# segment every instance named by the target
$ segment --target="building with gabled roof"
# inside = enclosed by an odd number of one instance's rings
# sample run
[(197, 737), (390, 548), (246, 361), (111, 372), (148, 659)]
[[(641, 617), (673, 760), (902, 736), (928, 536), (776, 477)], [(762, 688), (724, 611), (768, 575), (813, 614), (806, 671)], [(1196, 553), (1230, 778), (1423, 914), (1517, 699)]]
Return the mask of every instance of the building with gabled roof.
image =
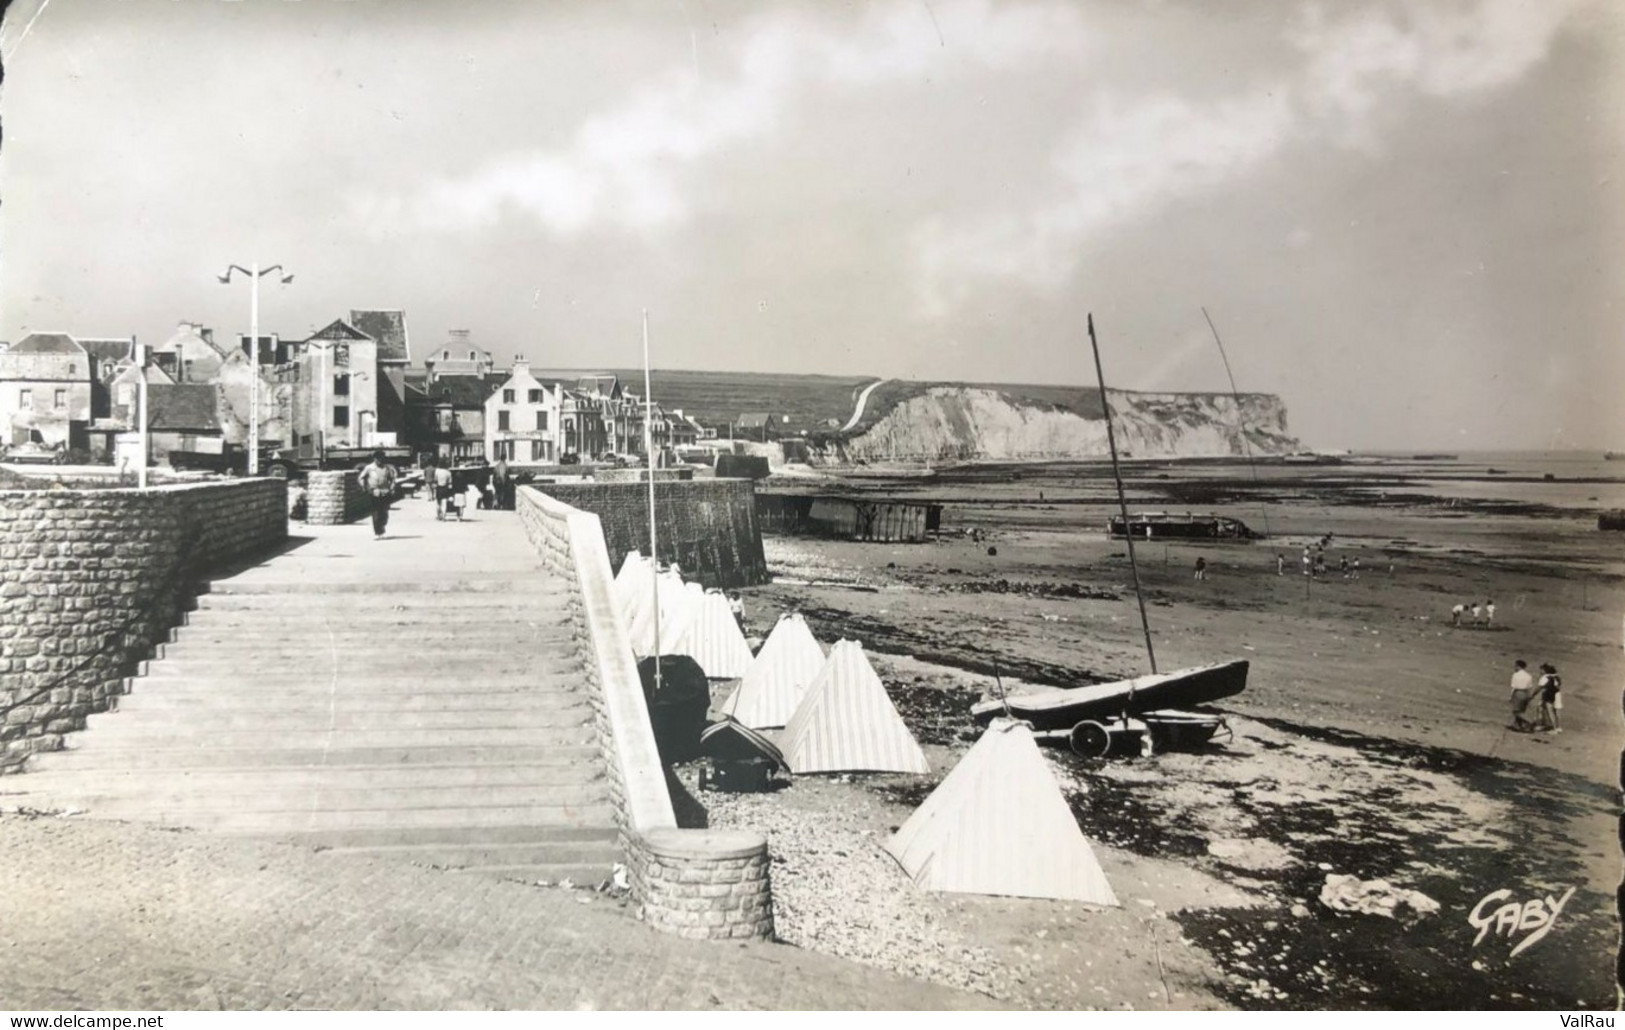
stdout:
[(151, 360), (178, 384), (197, 384), (211, 382), (226, 358), (226, 352), (215, 343), (212, 330), (198, 323), (183, 321), (178, 324), (176, 332), (163, 342), (152, 348)]
[(485, 440), (484, 453), (487, 461), (496, 462), (551, 464), (557, 460), (560, 407), (559, 391), (556, 386), (550, 389), (531, 374), (529, 364), (521, 354), (516, 358), (511, 372), (486, 397), (483, 425)]
[(351, 324), (374, 339), (378, 348), (379, 381), (377, 400), (376, 431), (380, 434), (393, 434), (398, 441), (404, 439), (407, 429), (407, 395), (408, 375), (411, 359), (411, 347), (404, 311), (397, 309), (353, 310), (351, 314)]
[(0, 428), (6, 445), (30, 443), (67, 448), (89, 448), (89, 425), (92, 418), (92, 358), (70, 334), (56, 332), (32, 333), (0, 354)]

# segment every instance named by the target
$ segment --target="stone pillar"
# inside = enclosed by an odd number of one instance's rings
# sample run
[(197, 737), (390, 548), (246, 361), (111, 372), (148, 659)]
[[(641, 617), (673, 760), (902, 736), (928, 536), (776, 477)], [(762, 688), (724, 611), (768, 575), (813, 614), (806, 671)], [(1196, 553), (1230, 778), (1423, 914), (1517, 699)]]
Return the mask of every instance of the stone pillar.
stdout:
[(307, 523), (314, 525), (340, 525), (353, 521), (365, 513), (364, 494), (359, 485), (357, 473), (352, 471), (314, 471), (308, 473), (306, 485)]
[(636, 853), (634, 874), (640, 882), (645, 921), (655, 928), (691, 939), (772, 939), (774, 932), (767, 845), (764, 835), (748, 830), (689, 830), (672, 828), (648, 831), (632, 845)]

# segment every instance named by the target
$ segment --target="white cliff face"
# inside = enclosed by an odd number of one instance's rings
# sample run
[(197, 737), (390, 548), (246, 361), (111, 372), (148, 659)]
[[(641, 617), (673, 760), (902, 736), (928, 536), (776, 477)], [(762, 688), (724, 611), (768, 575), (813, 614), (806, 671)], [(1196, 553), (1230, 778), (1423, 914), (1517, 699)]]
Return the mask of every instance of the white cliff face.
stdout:
[[(924, 395), (905, 400), (865, 432), (843, 443), (846, 458), (870, 460), (1041, 459), (1098, 457), (1108, 455), (1105, 421), (1026, 401), (988, 388), (933, 387)], [(1110, 392), (1120, 453), (1135, 457), (1207, 457), (1245, 454), (1241, 433), (1244, 426), (1253, 453), (1286, 453), (1299, 449), (1299, 443), (1288, 434), (1285, 407), (1276, 396), (1257, 394), (1242, 395), (1240, 411), (1231, 395)]]

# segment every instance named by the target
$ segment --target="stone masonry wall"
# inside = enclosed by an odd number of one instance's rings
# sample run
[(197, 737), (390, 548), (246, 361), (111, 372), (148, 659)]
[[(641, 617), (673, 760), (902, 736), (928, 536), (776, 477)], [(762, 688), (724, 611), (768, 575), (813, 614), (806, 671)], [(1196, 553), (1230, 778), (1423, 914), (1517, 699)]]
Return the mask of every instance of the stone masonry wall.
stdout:
[(646, 921), (658, 929), (695, 939), (772, 938), (773, 922), (766, 839), (750, 831), (679, 830), (636, 667), (613, 595), (613, 580), (599, 519), (526, 487), (517, 492), (516, 507), (530, 539), (548, 568), (572, 579), (578, 598), (570, 606), (593, 653), (585, 663), (598, 743), (609, 775), (611, 797), (630, 874), (630, 886)]
[(359, 484), (358, 472), (353, 471), (313, 471), (308, 474), (306, 486), (307, 523), (314, 525), (339, 525), (355, 521), (367, 513), (367, 496)]
[(65, 733), (83, 728), (86, 715), (107, 710), (109, 698), (123, 692), (123, 681), (180, 620), (201, 576), (226, 564), (260, 553), (287, 539), (287, 483), (272, 478), (136, 489), (0, 491), (0, 772), (16, 771), (31, 752), (60, 749)]
[[(662, 562), (677, 562), (688, 579), (697, 579), (709, 588), (729, 588), (767, 583), (768, 577), (754, 498), (754, 483), (748, 480), (711, 479), (680, 482), (655, 482), (659, 550)], [(629, 550), (648, 551), (648, 482), (634, 483), (553, 484), (539, 488), (565, 504), (598, 515), (613, 568), (617, 568)]]

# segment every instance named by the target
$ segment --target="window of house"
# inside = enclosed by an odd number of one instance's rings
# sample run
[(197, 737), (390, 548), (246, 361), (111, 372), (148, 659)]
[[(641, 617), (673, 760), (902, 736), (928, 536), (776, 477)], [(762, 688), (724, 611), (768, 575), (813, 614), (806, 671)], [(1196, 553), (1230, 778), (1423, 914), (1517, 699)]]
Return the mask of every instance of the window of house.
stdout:
[(547, 441), (533, 440), (531, 444), (531, 461), (537, 461), (546, 460)]
[(350, 393), (350, 376), (346, 374), (334, 376), (333, 385), (333, 392), (335, 396), (348, 396)]
[(19, 405), (24, 408), (32, 406), (32, 390), (24, 388), (19, 390)]
[(350, 408), (346, 405), (335, 405), (333, 409), (333, 425), (338, 428), (349, 427)]
[(67, 408), (67, 390), (62, 388), (55, 389), (54, 402), (54, 407), (59, 410)]
[(537, 431), (546, 431), (548, 427), (547, 411), (536, 411), (536, 423), (535, 427)]
[(498, 412), (498, 431), (510, 431), (510, 412), (506, 410), (502, 410)]
[(515, 403), (515, 390), (511, 389), (504, 389), (502, 392), (502, 399), (504, 404), (511, 404)]
[(535, 404), (543, 403), (543, 391), (539, 389), (528, 390), (528, 403)]
[(468, 360), (472, 362), (477, 361), (476, 352), (471, 350), (468, 355)]

